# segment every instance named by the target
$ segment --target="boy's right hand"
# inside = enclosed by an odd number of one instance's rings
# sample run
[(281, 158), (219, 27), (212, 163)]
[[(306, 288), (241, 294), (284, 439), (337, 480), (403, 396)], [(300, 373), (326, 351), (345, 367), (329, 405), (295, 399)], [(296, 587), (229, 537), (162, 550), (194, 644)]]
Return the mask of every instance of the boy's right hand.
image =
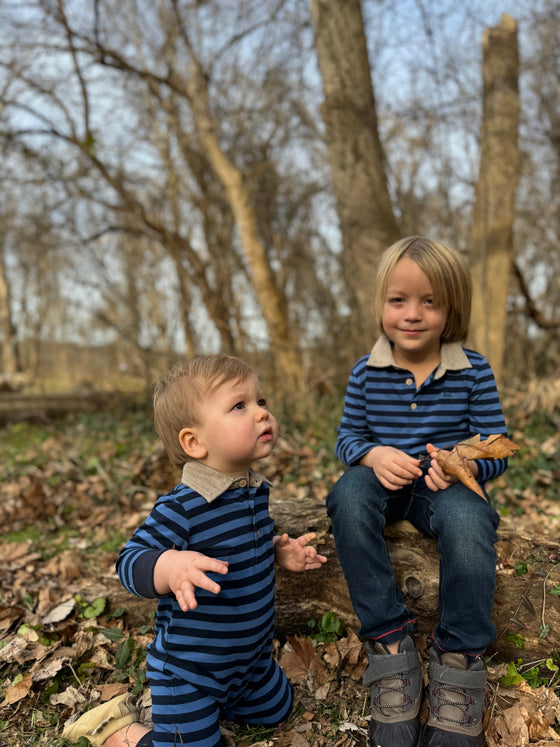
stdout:
[(422, 474), (419, 460), (412, 457), (400, 450), (389, 446), (379, 446), (374, 448), (361, 459), (360, 463), (372, 468), (383, 487), (389, 490), (396, 490), (410, 484)]
[(224, 574), (228, 573), (228, 562), (215, 559), (194, 551), (167, 550), (159, 557), (154, 568), (154, 588), (158, 594), (162, 595), (172, 592), (176, 597), (180, 607), (184, 611), (194, 610), (197, 606), (195, 591), (196, 587), (218, 594), (221, 590), (221, 586), (206, 575), (209, 572)]

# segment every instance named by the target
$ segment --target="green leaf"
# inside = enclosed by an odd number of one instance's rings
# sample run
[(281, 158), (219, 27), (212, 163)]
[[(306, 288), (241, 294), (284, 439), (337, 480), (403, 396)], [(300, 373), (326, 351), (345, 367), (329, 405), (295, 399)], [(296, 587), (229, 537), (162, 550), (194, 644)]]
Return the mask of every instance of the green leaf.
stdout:
[(545, 663), (547, 668), (551, 671), (553, 672), (557, 672), (559, 670), (559, 666), (554, 663), (552, 658), (548, 658)]
[(111, 641), (115, 642), (122, 639), (125, 635), (123, 631), (118, 628), (105, 628), (100, 631), (103, 635)]
[(541, 625), (538, 631), (538, 638), (543, 639), (547, 638), (550, 632), (550, 628), (549, 624), (545, 623), (546, 624)]
[(117, 619), (123, 616), (125, 612), (124, 608), (121, 607), (116, 609), (112, 612), (107, 615), (106, 619), (109, 620), (113, 619)]
[(131, 655), (130, 639), (126, 639), (120, 643), (116, 650), (115, 655), (115, 662), (118, 669), (124, 670), (130, 659)]
[(520, 562), (515, 563), (514, 568), (515, 575), (520, 576), (521, 576), (528, 573), (528, 566), (527, 562), (520, 561)]
[(86, 619), (90, 619), (94, 618), (103, 613), (107, 603), (105, 598), (98, 598), (92, 604), (87, 606), (84, 611), (83, 614)]
[(524, 650), (525, 646), (525, 642), (526, 640), (524, 636), (520, 634), (509, 633), (505, 636), (508, 641), (513, 643), (519, 650)]
[(516, 666), (514, 662), (510, 662), (508, 665), (508, 674), (501, 678), (501, 682), (504, 686), (511, 687), (517, 685), (523, 681), (523, 677), (517, 670)]

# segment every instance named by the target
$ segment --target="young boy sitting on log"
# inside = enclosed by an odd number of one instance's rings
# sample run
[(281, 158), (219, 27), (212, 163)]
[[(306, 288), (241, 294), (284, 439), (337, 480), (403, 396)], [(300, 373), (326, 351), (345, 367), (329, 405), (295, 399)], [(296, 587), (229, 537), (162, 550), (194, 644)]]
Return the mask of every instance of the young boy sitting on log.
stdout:
[(492, 369), (483, 356), (462, 346), (468, 331), (471, 303), (471, 285), (468, 270), (459, 252), (441, 242), (415, 236), (399, 240), (383, 254), (378, 270), (376, 308), (382, 333), (370, 354), (358, 359), (350, 375), (335, 453), (349, 467), (327, 497), (327, 510), (332, 521), (337, 551), (370, 658), (364, 682), (371, 690), (370, 742), (377, 747), (415, 747), (422, 739), (419, 717), (423, 688), (421, 665), (413, 636), (417, 624), (398, 587), (383, 535), (385, 524), (406, 518), (426, 536), (436, 540), (440, 557), (439, 622), (434, 631), (429, 658), (429, 715), (424, 747), (483, 747), (482, 726), (486, 672), (482, 655), (496, 635), (491, 616), (494, 600), (498, 515), (486, 497), (484, 483), (505, 471), (507, 458), (465, 460), (471, 487), (444, 471), (437, 458), (441, 450), (481, 433), (481, 437), (507, 433)]

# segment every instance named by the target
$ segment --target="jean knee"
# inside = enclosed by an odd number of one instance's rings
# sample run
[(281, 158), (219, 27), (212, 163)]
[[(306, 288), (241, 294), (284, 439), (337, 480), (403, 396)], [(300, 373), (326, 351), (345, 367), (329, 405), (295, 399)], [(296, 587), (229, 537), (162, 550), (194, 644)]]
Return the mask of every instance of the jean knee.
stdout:
[(438, 537), (438, 544), (447, 554), (451, 554), (459, 561), (463, 560), (466, 564), (485, 557), (491, 560), (495, 554), (494, 545), (498, 538), (496, 531), (499, 523), (499, 517), (496, 511), (489, 504), (484, 502), (469, 490), (458, 489), (446, 496), (447, 500), (436, 501), (434, 514), (432, 518), (432, 526)]

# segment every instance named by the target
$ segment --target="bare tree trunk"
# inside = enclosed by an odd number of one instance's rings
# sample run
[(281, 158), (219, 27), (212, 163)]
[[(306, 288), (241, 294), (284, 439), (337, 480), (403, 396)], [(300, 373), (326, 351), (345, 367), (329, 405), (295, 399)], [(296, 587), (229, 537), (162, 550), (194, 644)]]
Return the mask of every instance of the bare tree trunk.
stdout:
[(353, 295), (356, 351), (361, 352), (377, 332), (373, 310), (373, 293), (376, 263), (381, 251), (400, 237), (399, 226), (394, 214), (387, 184), (384, 153), (380, 139), (361, 8), (359, 0), (310, 0), (315, 32), (315, 41), (325, 97), (321, 112), (326, 128), (332, 183), (342, 235), (345, 273), (348, 287)]
[(483, 74), (484, 90), (480, 169), (477, 183), (470, 242), (471, 246), (471, 269), (473, 281), (473, 306), (471, 328), (471, 340), (474, 347), (489, 358), (497, 379), (501, 379), (503, 370), (508, 289), (512, 273), (514, 208), (519, 157), (517, 137), (518, 133), (519, 109), (518, 81), (519, 65), (516, 21), (504, 14), (499, 25), (486, 30), (483, 39)]
[(4, 254), (4, 249), (0, 246), (0, 326), (1, 346), (0, 371), (5, 374), (12, 375), (18, 371), (18, 364), (16, 342), (16, 336), (11, 314), (10, 295), (9, 285), (6, 273), (6, 268)]
[(205, 79), (194, 63), (193, 72), (189, 79), (189, 98), (199, 137), (210, 163), (227, 194), (236, 223), (245, 256), (250, 267), (255, 291), (269, 332), (271, 355), (276, 364), (277, 374), (288, 390), (299, 392), (303, 390), (304, 380), (296, 329), (289, 322), (286, 302), (277, 284), (264, 247), (258, 235), (257, 220), (242, 174), (221, 148), (207, 104), (207, 93)]

